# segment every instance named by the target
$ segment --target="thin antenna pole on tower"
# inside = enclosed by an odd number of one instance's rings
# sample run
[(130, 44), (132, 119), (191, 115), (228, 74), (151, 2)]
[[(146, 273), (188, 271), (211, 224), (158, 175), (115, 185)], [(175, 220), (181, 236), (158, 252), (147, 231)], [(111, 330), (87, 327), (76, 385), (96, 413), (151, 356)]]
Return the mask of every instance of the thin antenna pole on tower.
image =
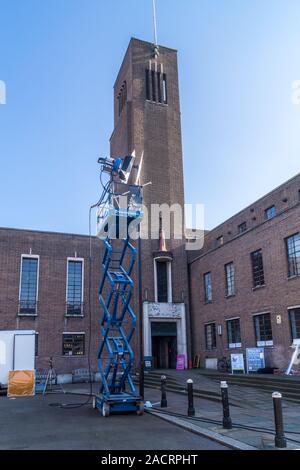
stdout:
[(157, 28), (157, 23), (156, 6), (156, 2), (157, 1), (153, 0), (153, 14), (154, 32), (154, 43), (156, 47), (158, 45)]

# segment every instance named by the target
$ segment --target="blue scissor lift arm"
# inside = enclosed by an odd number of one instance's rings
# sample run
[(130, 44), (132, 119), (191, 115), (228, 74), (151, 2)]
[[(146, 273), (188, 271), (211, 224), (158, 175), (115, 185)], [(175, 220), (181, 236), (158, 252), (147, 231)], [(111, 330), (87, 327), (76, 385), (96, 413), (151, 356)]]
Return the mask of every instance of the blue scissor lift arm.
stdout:
[[(137, 249), (131, 244), (128, 236), (125, 240), (112, 241), (108, 238), (103, 240), (104, 252), (102, 267), (103, 273), (99, 289), (99, 301), (103, 311), (100, 327), (101, 331), (101, 340), (98, 351), (98, 365), (102, 382), (100, 394), (96, 396), (95, 406), (101, 410), (104, 416), (108, 416), (111, 412), (132, 411), (142, 414), (143, 410), (143, 401), (137, 394), (131, 375), (131, 371), (134, 360), (134, 353), (130, 345), (136, 326), (136, 317), (130, 305), (134, 288), (134, 282), (131, 276), (137, 256)], [(118, 224), (118, 211), (115, 212), (116, 222)], [(141, 215), (137, 212), (137, 218)]]

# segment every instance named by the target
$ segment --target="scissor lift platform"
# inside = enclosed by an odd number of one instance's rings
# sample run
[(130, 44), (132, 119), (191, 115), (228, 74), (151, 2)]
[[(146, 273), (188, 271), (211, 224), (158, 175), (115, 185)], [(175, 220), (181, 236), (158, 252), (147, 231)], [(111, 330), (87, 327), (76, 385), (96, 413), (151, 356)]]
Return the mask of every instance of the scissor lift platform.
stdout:
[[(105, 250), (102, 265), (103, 274), (99, 289), (99, 301), (104, 314), (101, 320), (101, 334), (102, 338), (98, 351), (98, 365), (102, 383), (99, 394), (94, 397), (94, 407), (100, 411), (106, 418), (110, 413), (125, 412), (135, 412), (139, 415), (143, 414), (144, 406), (142, 398), (137, 393), (131, 375), (134, 358), (134, 353), (130, 345), (136, 326), (136, 317), (130, 305), (134, 287), (134, 283), (131, 276), (137, 255), (137, 249), (130, 243), (129, 236), (125, 239), (111, 241), (109, 237), (103, 240)], [(128, 211), (128, 222), (142, 217), (140, 212)], [(118, 211), (114, 211), (114, 217), (118, 220)], [(121, 212), (120, 217), (124, 218), (124, 211)]]
[(99, 409), (104, 417), (108, 417), (111, 413), (134, 412), (138, 415), (143, 414), (144, 410), (144, 405), (143, 401), (141, 397), (136, 396), (126, 393), (122, 393), (118, 394), (114, 394), (109, 397), (99, 396), (95, 396), (94, 407)]

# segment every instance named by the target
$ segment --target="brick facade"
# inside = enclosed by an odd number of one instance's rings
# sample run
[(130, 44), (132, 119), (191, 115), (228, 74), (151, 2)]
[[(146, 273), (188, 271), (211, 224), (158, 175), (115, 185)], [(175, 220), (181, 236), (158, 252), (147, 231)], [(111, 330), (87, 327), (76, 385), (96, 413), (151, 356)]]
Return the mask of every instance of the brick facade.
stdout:
[[(38, 334), (38, 355), (36, 359), (36, 365), (39, 369), (48, 367), (50, 355), (53, 357), (55, 369), (62, 373), (69, 372), (76, 368), (87, 367), (87, 354), (88, 350), (90, 313), (89, 308), (89, 237), (66, 234), (7, 229), (0, 229), (0, 330), (35, 330)], [(21, 255), (39, 255), (38, 303), (36, 316), (23, 316), (18, 314)], [(83, 317), (66, 317), (66, 308), (67, 257), (76, 257), (84, 259), (84, 278)], [(100, 280), (100, 261), (102, 253), (101, 242), (93, 237), (92, 243), (91, 310), (92, 316), (91, 357), (92, 367), (96, 369), (96, 354), (98, 343), (100, 311), (97, 294)], [(85, 356), (64, 357), (62, 353), (62, 336), (64, 332), (85, 332)]]
[[(242, 352), (247, 347), (256, 347), (256, 342), (253, 315), (266, 312), (271, 314), (274, 347), (266, 347), (266, 355), (268, 366), (285, 367), (292, 353), (290, 346), (292, 342), (288, 311), (289, 307), (300, 305), (300, 277), (289, 277), (285, 238), (300, 232), (300, 202), (299, 197), (300, 175), (297, 176), (273, 191), (210, 232), (206, 234), (204, 248), (198, 253), (193, 254), (194, 260), (189, 263), (190, 283), (190, 292), (192, 316), (193, 348), (195, 354), (200, 354), (203, 365), (206, 358), (229, 356), (230, 352)], [(253, 288), (252, 270), (250, 254), (258, 249), (262, 249), (265, 281), (265, 286)], [(229, 350), (225, 320), (240, 317), (242, 348)], [(217, 335), (217, 347), (211, 351), (206, 350), (205, 337), (205, 323), (214, 322), (222, 327), (222, 335)], [(236, 295), (226, 298), (225, 264), (234, 262)], [(211, 272), (212, 280), (212, 303), (205, 303), (203, 277), (206, 272)], [(274, 204), (276, 208), (276, 217), (266, 221), (265, 210)], [(239, 235), (237, 227), (245, 221), (248, 229)], [(224, 238), (220, 246), (220, 237)]]

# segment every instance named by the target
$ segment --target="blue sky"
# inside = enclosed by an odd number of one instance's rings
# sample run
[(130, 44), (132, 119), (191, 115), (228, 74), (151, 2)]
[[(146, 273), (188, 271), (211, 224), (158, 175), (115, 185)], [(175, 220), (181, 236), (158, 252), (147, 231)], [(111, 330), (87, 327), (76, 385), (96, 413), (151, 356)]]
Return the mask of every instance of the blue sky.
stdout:
[[(88, 232), (88, 206), (97, 200), (99, 193), (97, 157), (109, 153), (109, 139), (113, 126), (112, 103), (112, 86), (131, 35), (148, 41), (153, 39), (151, 0), (0, 0), (0, 79), (5, 81), (7, 88), (7, 104), (0, 107), (0, 226), (83, 233)], [(294, 0), (157, 0), (159, 43), (179, 50), (180, 82), (186, 191), (186, 203), (205, 203), (206, 229), (213, 227), (297, 173), (300, 162), (300, 107), (291, 103), (292, 82), (300, 78), (300, 1)]]

